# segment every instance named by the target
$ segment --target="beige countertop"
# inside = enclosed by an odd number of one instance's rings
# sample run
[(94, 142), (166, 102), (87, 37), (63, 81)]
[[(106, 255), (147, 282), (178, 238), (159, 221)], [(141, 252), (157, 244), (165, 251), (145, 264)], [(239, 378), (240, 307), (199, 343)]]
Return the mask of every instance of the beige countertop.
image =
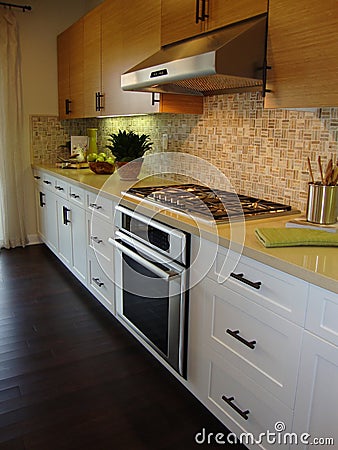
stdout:
[[(45, 165), (33, 165), (33, 169), (40, 169), (49, 171), (54, 175), (61, 177), (94, 191), (101, 191), (102, 195), (111, 197), (116, 201), (120, 201), (127, 206), (136, 207), (141, 212), (154, 215), (168, 224), (182, 229), (193, 234), (200, 235), (223, 246), (231, 248), (236, 251), (240, 251), (245, 255), (270, 266), (332, 291), (338, 294), (338, 247), (312, 247), (308, 246), (300, 247), (266, 248), (258, 241), (254, 234), (255, 227), (284, 227), (290, 217), (286, 216), (255, 220), (240, 223), (215, 225), (202, 221), (196, 221), (192, 218), (164, 209), (157, 205), (139, 204), (130, 200), (122, 199), (121, 191), (126, 190), (136, 182), (119, 180), (118, 174), (108, 175), (97, 175), (88, 169), (60, 169)], [(155, 184), (164, 184), (163, 179), (155, 178), (148, 178), (139, 183), (144, 185)]]

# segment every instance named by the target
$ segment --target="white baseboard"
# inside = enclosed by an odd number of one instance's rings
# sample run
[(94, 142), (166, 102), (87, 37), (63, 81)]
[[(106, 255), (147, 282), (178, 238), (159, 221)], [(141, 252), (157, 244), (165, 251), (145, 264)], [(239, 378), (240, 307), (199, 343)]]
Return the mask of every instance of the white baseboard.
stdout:
[(28, 244), (26, 245), (34, 245), (42, 243), (42, 242), (38, 235), (36, 234), (31, 234), (29, 235), (28, 236)]

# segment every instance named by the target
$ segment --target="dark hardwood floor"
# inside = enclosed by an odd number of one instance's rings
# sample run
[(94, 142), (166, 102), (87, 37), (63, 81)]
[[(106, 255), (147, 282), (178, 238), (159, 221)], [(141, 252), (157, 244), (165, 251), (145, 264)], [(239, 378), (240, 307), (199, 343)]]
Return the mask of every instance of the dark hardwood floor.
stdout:
[(95, 299), (67, 270), (43, 244), (29, 247), (0, 251), (0, 449), (53, 450), (69, 449), (96, 450), (124, 449), (133, 450), (220, 448), (244, 448), (238, 445), (200, 445), (194, 442), (194, 435), (204, 427), (207, 431), (226, 433), (226, 429), (111, 316)]

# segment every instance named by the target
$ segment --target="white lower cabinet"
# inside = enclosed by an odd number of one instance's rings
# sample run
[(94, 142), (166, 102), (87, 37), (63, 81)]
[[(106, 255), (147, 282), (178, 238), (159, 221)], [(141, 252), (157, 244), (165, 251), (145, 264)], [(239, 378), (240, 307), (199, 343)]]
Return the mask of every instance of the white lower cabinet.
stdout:
[[(304, 335), (303, 345), (296, 401), (293, 430), (299, 437), (307, 433), (306, 441), (302, 443), (300, 442), (297, 448), (312, 448), (315, 444), (322, 448), (337, 448), (338, 442), (337, 414), (338, 396), (338, 348), (328, 342), (321, 339), (306, 331)], [(320, 439), (319, 443), (316, 439)]]
[(57, 218), (59, 239), (59, 246), (58, 253), (60, 258), (64, 263), (81, 282), (85, 284), (87, 279), (86, 250), (86, 245), (87, 239), (86, 228), (85, 211), (84, 209), (61, 198), (58, 198), (57, 203), (57, 210), (58, 214)]
[(314, 444), (322, 448), (337, 448), (338, 444), (338, 347), (338, 328), (337, 324), (338, 300), (337, 294), (315, 286), (310, 286), (309, 305), (306, 318), (306, 330), (304, 334), (296, 400), (293, 430), (298, 436), (308, 432), (308, 443), (303, 443), (296, 448), (313, 448)]
[(111, 278), (107, 276), (107, 275), (100, 264), (94, 251), (89, 247), (88, 254), (88, 288), (93, 294), (112, 314), (115, 314), (114, 289), (114, 284)]
[(54, 253), (58, 254), (58, 240), (57, 217), (57, 212), (56, 197), (53, 192), (46, 187), (40, 184), (38, 184), (36, 188), (37, 200), (37, 211), (38, 233), (40, 238)]

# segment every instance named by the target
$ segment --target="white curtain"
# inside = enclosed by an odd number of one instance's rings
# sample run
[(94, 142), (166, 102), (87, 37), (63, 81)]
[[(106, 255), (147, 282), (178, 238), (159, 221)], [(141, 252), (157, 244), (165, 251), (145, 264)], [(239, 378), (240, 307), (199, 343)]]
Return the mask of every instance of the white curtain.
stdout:
[(15, 15), (12, 10), (0, 7), (0, 235), (0, 247), (9, 248), (19, 246), (24, 246), (27, 242), (24, 221), (23, 187), (22, 154), (23, 150), (22, 145), (23, 123), (22, 100), (21, 65), (20, 55), (19, 32)]

